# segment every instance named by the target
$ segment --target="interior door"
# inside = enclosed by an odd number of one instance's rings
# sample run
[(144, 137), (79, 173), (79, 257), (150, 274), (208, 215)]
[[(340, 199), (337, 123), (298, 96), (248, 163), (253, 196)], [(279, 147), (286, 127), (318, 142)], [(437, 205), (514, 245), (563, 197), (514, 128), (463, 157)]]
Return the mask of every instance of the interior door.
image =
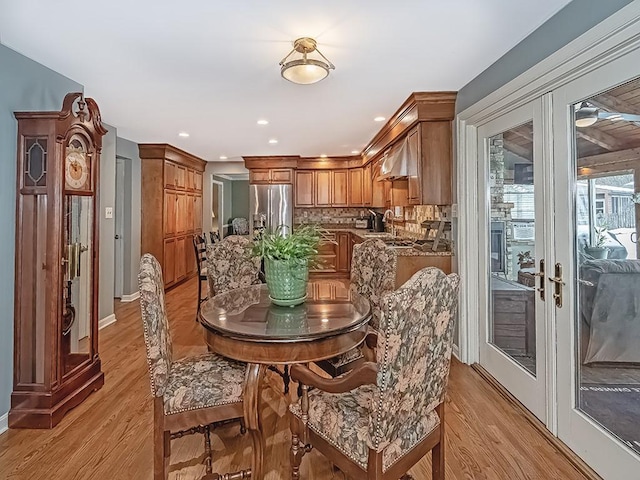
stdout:
[(640, 80), (637, 67), (640, 62), (640, 53), (636, 50), (589, 73), (555, 91), (553, 99), (556, 217), (556, 260), (562, 267), (562, 284), (556, 284), (563, 301), (557, 307), (557, 372), (558, 436), (605, 479), (640, 478), (640, 264), (638, 260), (637, 229), (640, 211)]
[(124, 268), (124, 212), (125, 196), (124, 192), (125, 188), (125, 167), (123, 158), (116, 158), (115, 219), (115, 256), (114, 289), (114, 297), (121, 298), (123, 294)]
[(544, 282), (540, 282), (542, 271), (549, 258), (545, 237), (548, 213), (545, 209), (546, 172), (542, 145), (541, 118), (545, 96), (478, 127), (479, 184), (480, 206), (479, 211), (480, 231), (486, 233), (479, 241), (479, 264), (481, 292), (479, 339), (479, 363), (526, 407), (545, 423), (547, 419), (546, 325), (549, 312), (545, 304)]

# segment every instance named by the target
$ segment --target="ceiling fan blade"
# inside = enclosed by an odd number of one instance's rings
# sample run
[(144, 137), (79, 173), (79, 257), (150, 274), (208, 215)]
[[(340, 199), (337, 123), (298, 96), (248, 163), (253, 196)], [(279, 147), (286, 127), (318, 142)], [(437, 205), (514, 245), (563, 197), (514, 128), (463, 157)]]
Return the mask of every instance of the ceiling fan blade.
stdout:
[(624, 120), (630, 122), (640, 122), (640, 115), (630, 114), (626, 113), (612, 112), (608, 112), (600, 110), (598, 112), (598, 119), (607, 119), (613, 121)]

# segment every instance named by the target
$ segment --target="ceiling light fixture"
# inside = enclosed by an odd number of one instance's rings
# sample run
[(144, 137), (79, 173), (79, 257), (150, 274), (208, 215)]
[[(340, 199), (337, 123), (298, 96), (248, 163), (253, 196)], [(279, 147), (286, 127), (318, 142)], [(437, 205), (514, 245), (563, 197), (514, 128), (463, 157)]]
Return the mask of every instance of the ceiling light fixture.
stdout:
[(353, 150), (352, 149), (351, 154), (358, 154), (361, 153), (357, 150)]
[(374, 118), (374, 121), (379, 122), (385, 121), (386, 120), (385, 117), (381, 116), (378, 116)]
[[(336, 68), (317, 48), (317, 43), (314, 39), (307, 37), (303, 37), (295, 40), (291, 52), (280, 61), (281, 71), (282, 77), (293, 83), (306, 85), (315, 83), (321, 81), (329, 75), (329, 71)], [(309, 58), (307, 55), (315, 51), (323, 60)], [(297, 54), (301, 54), (302, 58), (286, 60)]]
[(267, 125), (270, 123), (267, 120), (261, 119), (257, 121), (257, 124), (260, 125)]
[(327, 158), (327, 154), (322, 154), (321, 153), (320, 158)]
[(178, 135), (181, 137), (186, 138), (190, 136), (189, 133), (185, 132), (180, 132)]
[(277, 144), (278, 142), (278, 140), (276, 139), (271, 139), (267, 142), (270, 144)]
[(222, 160), (227, 160), (228, 158), (229, 157), (222, 155), (224, 156), (220, 156), (219, 159)]
[(596, 123), (598, 119), (598, 108), (591, 106), (586, 102), (582, 102), (578, 108), (575, 112), (575, 126), (579, 128), (588, 127)]

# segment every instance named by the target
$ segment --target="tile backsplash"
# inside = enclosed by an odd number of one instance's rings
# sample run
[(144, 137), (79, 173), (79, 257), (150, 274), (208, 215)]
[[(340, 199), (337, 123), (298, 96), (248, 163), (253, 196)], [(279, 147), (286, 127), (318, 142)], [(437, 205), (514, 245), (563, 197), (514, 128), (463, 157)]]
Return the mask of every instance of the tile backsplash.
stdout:
[[(368, 207), (364, 208), (294, 208), (294, 224), (314, 223), (321, 224), (354, 224), (356, 220), (362, 216), (367, 217), (369, 214)], [(383, 211), (379, 209), (373, 209), (374, 211)]]

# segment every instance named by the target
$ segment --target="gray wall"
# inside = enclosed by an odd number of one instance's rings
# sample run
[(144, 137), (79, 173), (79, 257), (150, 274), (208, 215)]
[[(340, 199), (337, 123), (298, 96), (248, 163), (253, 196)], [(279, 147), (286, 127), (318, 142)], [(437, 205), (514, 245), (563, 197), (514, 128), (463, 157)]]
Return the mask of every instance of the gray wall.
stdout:
[(249, 219), (249, 180), (233, 180), (232, 185), (231, 214), (233, 218), (238, 217)]
[(128, 140), (118, 137), (116, 141), (116, 155), (124, 161), (125, 169), (124, 202), (124, 265), (123, 294), (130, 295), (138, 291), (138, 283), (137, 279), (141, 250), (141, 163), (137, 144)]
[[(219, 177), (213, 174), (210, 178), (215, 181), (223, 183), (223, 224), (230, 224), (232, 217), (232, 197), (233, 181)], [(206, 205), (210, 214), (212, 205), (212, 200), (210, 195), (209, 200)], [(211, 188), (210, 184), (208, 188)]]
[(10, 395), (13, 385), (13, 328), (15, 237), (16, 156), (17, 132), (17, 123), (13, 115), (14, 111), (32, 111), (60, 110), (64, 96), (70, 92), (83, 91), (83, 86), (15, 52), (0, 44), (0, 226), (0, 244), (2, 251), (0, 258), (0, 343), (0, 420), (0, 424), (4, 424), (10, 405)]
[[(114, 274), (115, 266), (114, 262), (115, 254), (115, 194), (116, 172), (116, 147), (117, 131), (115, 127), (105, 124), (108, 132), (103, 138), (103, 143), (100, 161), (100, 208), (98, 213), (100, 222), (99, 267), (99, 320), (104, 319), (114, 313)], [(108, 206), (113, 209), (113, 216), (109, 219), (105, 218), (105, 210)]]
[(556, 14), (459, 91), (456, 104), (456, 112), (461, 112), (501, 87), (541, 61), (623, 7), (632, 2), (632, 0), (574, 0)]

